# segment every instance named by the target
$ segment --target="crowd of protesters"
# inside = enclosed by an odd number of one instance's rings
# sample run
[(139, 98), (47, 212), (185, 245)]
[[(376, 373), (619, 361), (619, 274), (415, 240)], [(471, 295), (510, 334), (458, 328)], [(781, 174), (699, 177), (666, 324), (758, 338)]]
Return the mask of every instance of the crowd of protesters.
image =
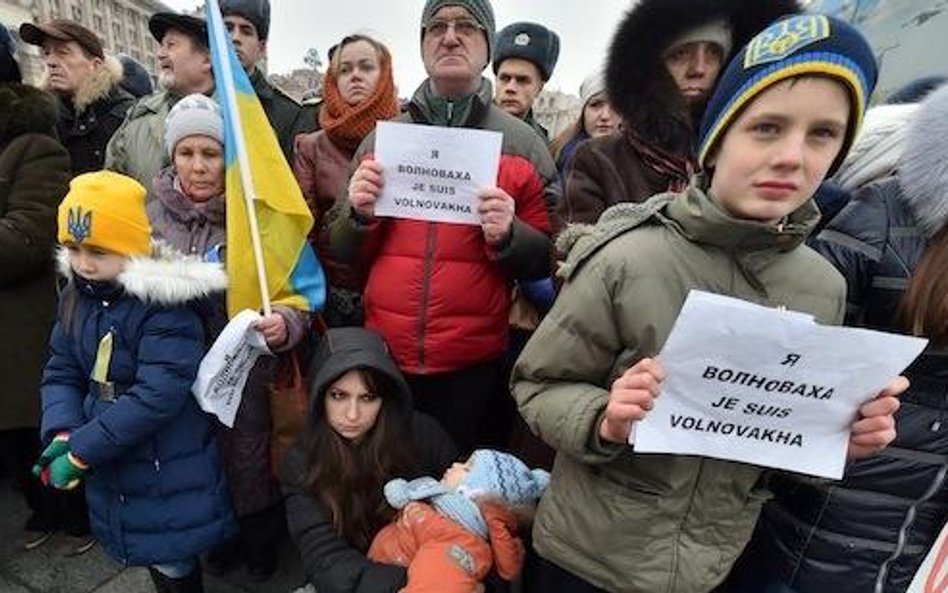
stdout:
[[(931, 77), (870, 108), (879, 66), (864, 36), (844, 21), (804, 11), (796, 0), (639, 0), (622, 16), (606, 56), (590, 56), (578, 118), (554, 138), (537, 120), (534, 105), (568, 45), (542, 23), (519, 22), (498, 28), (490, 0), (427, 0), (418, 7), (421, 57), (427, 76), (404, 103), (397, 97), (393, 58), (386, 45), (364, 33), (344, 34), (331, 50), (318, 109), (297, 102), (268, 81), (261, 67), (270, 34), (270, 0), (221, 0), (221, 12), (233, 45), (315, 221), (308, 238), (329, 280), (325, 305), (318, 314), (278, 304), (254, 324), (273, 354), (254, 363), (231, 428), (201, 410), (190, 391), (201, 359), (227, 324), (225, 120), (219, 107), (206, 21), (196, 16), (160, 11), (148, 21), (157, 50), (157, 87), (134, 59), (108, 54), (96, 32), (65, 18), (20, 26), (19, 40), (41, 47), (45, 69), (40, 89), (22, 83), (15, 40), (0, 25), (0, 276), (0, 376), (5, 384), (0, 438), (3, 466), (31, 509), (20, 544), (34, 550), (62, 532), (72, 556), (98, 545), (121, 564), (147, 567), (158, 592), (203, 592), (203, 573), (225, 574), (243, 565), (247, 579), (266, 582), (277, 569), (279, 544), (288, 535), (299, 551), (303, 584), (316, 593), (451, 592), (899, 593), (906, 590), (948, 519), (948, 133), (948, 86)], [(821, 321), (929, 338), (924, 354), (858, 410), (851, 425), (845, 476), (833, 482), (716, 458), (635, 453), (635, 425), (651, 411), (667, 376), (659, 355), (688, 293), (694, 288), (808, 314)], [(387, 172), (374, 156), (376, 123), (386, 120), (500, 132), (502, 144), (496, 184), (477, 190), (477, 226), (376, 215)], [(281, 449), (279, 393), (289, 376), (304, 379), (297, 429)]]

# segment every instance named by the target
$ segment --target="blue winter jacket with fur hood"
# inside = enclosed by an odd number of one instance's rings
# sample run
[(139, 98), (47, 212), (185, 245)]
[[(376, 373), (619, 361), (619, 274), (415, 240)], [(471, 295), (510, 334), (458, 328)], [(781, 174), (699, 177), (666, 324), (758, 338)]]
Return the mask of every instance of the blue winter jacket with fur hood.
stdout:
[[(194, 557), (234, 532), (236, 526), (209, 419), (199, 408), (190, 390), (205, 348), (203, 321), (188, 304), (224, 287), (227, 278), (219, 267), (174, 254), (160, 258), (134, 258), (116, 282), (94, 282), (72, 275), (63, 256), (59, 263), (71, 282), (60, 302), (60, 314), (50, 340), (51, 357), (45, 368), (42, 386), (42, 437), (45, 443), (64, 430), (70, 433), (70, 450), (91, 466), (86, 476), (86, 491), (93, 533), (110, 555), (127, 565), (147, 565), (177, 561)], [(113, 349), (107, 377), (116, 386), (112, 402), (100, 396), (90, 380), (100, 341), (110, 330), (113, 335)]]

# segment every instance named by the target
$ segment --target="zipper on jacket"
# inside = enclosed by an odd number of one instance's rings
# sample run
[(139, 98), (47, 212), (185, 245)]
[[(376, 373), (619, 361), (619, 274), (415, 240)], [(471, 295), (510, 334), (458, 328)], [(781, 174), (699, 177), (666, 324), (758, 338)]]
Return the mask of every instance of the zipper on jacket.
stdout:
[(425, 342), (428, 311), (428, 304), (430, 295), (431, 275), (434, 262), (434, 254), (437, 230), (436, 223), (432, 222), (428, 222), (424, 261), (422, 284), (422, 290), (418, 326), (418, 362), (419, 372), (424, 371), (425, 359)]
[(895, 551), (881, 564), (875, 583), (873, 593), (883, 593), (885, 589), (885, 583), (888, 577), (890, 565), (901, 556), (908, 538), (907, 534), (916, 519), (918, 506), (927, 501), (940, 491), (948, 473), (948, 465), (942, 465), (933, 482), (925, 493), (909, 507), (898, 534)]
[(451, 128), (453, 116), (454, 105), (452, 101), (446, 101), (446, 112), (447, 126)]

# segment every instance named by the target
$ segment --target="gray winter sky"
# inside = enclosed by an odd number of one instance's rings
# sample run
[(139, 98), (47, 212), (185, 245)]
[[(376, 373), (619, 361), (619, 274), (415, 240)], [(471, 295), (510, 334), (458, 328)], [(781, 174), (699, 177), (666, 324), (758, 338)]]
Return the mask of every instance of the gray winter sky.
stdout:
[[(325, 61), (326, 50), (344, 36), (356, 32), (369, 33), (386, 43), (393, 55), (396, 81), (401, 95), (409, 95), (425, 76), (420, 54), (420, 17), (424, 2), (418, 0), (271, 0), (271, 28), (269, 44), (270, 71), (282, 73), (303, 65), (302, 59), (309, 47), (316, 47)], [(498, 29), (515, 21), (532, 21), (541, 23), (557, 32), (561, 40), (561, 52), (555, 72), (547, 87), (576, 95), (583, 79), (603, 62), (612, 33), (618, 21), (634, 0), (492, 0)], [(192, 9), (202, 3), (198, 0), (163, 0), (176, 9)]]

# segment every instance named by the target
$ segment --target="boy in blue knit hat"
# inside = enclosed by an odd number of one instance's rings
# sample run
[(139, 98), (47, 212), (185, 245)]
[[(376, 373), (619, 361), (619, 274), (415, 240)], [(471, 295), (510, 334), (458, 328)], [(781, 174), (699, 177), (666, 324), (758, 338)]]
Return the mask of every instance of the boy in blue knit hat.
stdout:
[(511, 580), (519, 574), (523, 564), (524, 547), (518, 535), (518, 517), (532, 516), (533, 507), (549, 483), (549, 473), (540, 469), (531, 470), (515, 457), (498, 451), (482, 449), (474, 452), (464, 464), (456, 463), (447, 470), (440, 481), (427, 477), (409, 481), (394, 479), (385, 485), (385, 496), (391, 506), (401, 511), (396, 519), (377, 534), (368, 553), (369, 558), (376, 562), (408, 566), (408, 584), (400, 591), (407, 593), (437, 590), (441, 593), (470, 593), (475, 591), (494, 565), (500, 578)]
[[(820, 217), (811, 197), (825, 177), (841, 162), (858, 128), (876, 79), (876, 63), (867, 42), (853, 27), (830, 17), (808, 14), (777, 21), (753, 38), (730, 63), (706, 109), (698, 155), (704, 171), (685, 191), (656, 195), (643, 204), (620, 204), (604, 212), (596, 226), (564, 232), (569, 255), (561, 271), (565, 283), (559, 297), (518, 360), (512, 376), (513, 394), (529, 427), (557, 450), (553, 476), (537, 511), (532, 540), (541, 560), (531, 569), (526, 591), (690, 593), (715, 589), (748, 540), (765, 498), (762, 467), (696, 456), (641, 454), (634, 450), (636, 422), (648, 415), (661, 391), (664, 371), (657, 357), (690, 290), (697, 289), (809, 314), (822, 324), (841, 324), (845, 308), (845, 284), (837, 271), (803, 242)], [(908, 381), (900, 377), (860, 408), (850, 430), (849, 457), (867, 457), (895, 439), (893, 415)], [(739, 345), (739, 335), (733, 344), (707, 344), (710, 352)]]

